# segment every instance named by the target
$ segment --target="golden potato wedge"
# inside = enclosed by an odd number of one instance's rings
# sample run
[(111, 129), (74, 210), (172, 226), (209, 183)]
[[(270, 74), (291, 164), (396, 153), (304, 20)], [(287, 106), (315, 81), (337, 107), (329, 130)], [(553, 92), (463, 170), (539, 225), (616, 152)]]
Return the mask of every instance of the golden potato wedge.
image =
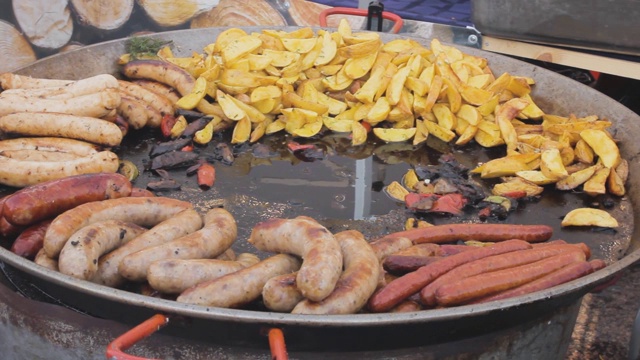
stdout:
[(377, 57), (378, 51), (373, 52), (365, 56), (357, 58), (351, 58), (346, 61), (344, 65), (345, 74), (352, 79), (356, 79), (360, 78), (364, 76), (369, 72), (373, 65)]
[(473, 125), (469, 125), (464, 129), (455, 143), (457, 145), (464, 145), (468, 143), (475, 138), (476, 135), (478, 130), (478, 127)]
[(605, 167), (614, 168), (620, 163), (621, 159), (620, 153), (617, 145), (604, 130), (587, 129), (580, 132), (580, 137), (592, 148), (594, 152), (601, 160)]
[(377, 137), (386, 142), (402, 142), (411, 139), (415, 135), (416, 131), (415, 127), (407, 129), (386, 128), (374, 127), (373, 132)]
[(595, 154), (590, 146), (581, 138), (576, 144), (574, 150), (577, 160), (583, 163), (590, 164), (594, 163)]
[(462, 104), (455, 116), (459, 119), (463, 119), (468, 122), (468, 124), (472, 125), (477, 126), (482, 119), (482, 115), (478, 112), (477, 108), (468, 104)]
[(536, 196), (540, 194), (544, 191), (544, 188), (526, 180), (520, 177), (510, 177), (505, 182), (494, 185), (492, 189), (492, 195), (504, 196), (508, 197), (515, 193), (519, 193), (523, 192), (526, 193), (526, 196)]
[(456, 134), (452, 131), (448, 129), (444, 128), (436, 123), (431, 121), (422, 121), (427, 130), (429, 134), (431, 134), (436, 137), (445, 142), (450, 142), (455, 138)]
[(593, 176), (586, 181), (583, 185), (583, 190), (591, 196), (595, 196), (606, 193), (606, 183), (610, 173), (611, 169), (607, 167), (604, 167), (597, 170)]
[(569, 175), (564, 166), (561, 155), (559, 150), (554, 148), (546, 149), (541, 152), (541, 162), (540, 167), (541, 171), (546, 177), (560, 180), (561, 179), (565, 178)]
[(558, 180), (554, 178), (549, 178), (544, 175), (541, 171), (529, 170), (521, 171), (516, 172), (516, 176), (520, 177), (534, 184), (539, 185), (546, 185), (554, 183)]
[(262, 44), (262, 40), (258, 37), (250, 35), (246, 35), (234, 39), (224, 46), (220, 51), (223, 59), (225, 63), (231, 63), (241, 57), (254, 51), (259, 48)]
[(624, 196), (626, 192), (625, 185), (624, 187), (624, 182), (618, 174), (618, 172), (613, 169), (609, 172), (609, 176), (607, 180), (607, 188), (610, 193), (617, 196)]
[(250, 137), (251, 133), (251, 127), (252, 129), (251, 121), (246, 117), (236, 122), (234, 129), (232, 133), (232, 138), (231, 143), (235, 144), (238, 143), (242, 143), (248, 141)]
[(405, 187), (411, 191), (413, 190), (420, 181), (414, 169), (409, 169), (404, 175), (402, 179), (402, 183)]
[(457, 121), (456, 117), (453, 113), (449, 106), (443, 103), (438, 103), (433, 106), (432, 110), (437, 120), (438, 124), (443, 128), (448, 130), (452, 130), (456, 127)]
[(583, 184), (593, 176), (597, 170), (602, 167), (599, 165), (594, 165), (587, 168), (573, 172), (568, 176), (561, 180), (557, 181), (555, 185), (557, 189), (562, 190), (570, 190), (574, 189)]
[(565, 215), (561, 223), (561, 227), (574, 226), (595, 226), (600, 227), (615, 228), (619, 226), (618, 221), (606, 211), (592, 208), (578, 208), (571, 211)]
[(368, 135), (367, 128), (359, 122), (355, 120), (352, 124), (352, 146), (356, 146), (364, 144), (366, 142)]
[(384, 192), (391, 198), (399, 202), (404, 202), (405, 200), (405, 196), (409, 194), (409, 191), (405, 188), (398, 182), (396, 181), (392, 181), (391, 183), (384, 188)]
[(622, 159), (620, 163), (615, 169), (623, 183), (626, 183), (629, 173), (629, 164), (627, 160), (626, 159)]
[[(526, 162), (521, 158), (507, 156), (500, 158), (491, 160), (481, 165), (481, 178), (493, 178), (507, 176), (512, 176), (521, 171), (530, 170), (530, 169)], [(475, 168), (473, 172), (476, 172)]]

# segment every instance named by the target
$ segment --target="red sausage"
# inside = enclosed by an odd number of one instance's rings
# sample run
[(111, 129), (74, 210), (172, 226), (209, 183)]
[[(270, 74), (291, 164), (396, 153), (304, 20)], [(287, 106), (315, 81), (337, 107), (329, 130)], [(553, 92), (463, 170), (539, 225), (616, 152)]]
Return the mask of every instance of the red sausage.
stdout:
[(53, 219), (49, 219), (30, 226), (20, 233), (20, 234), (12, 244), (11, 251), (20, 256), (31, 259), (35, 257), (39, 250), (43, 248), (44, 235), (50, 224)]
[(137, 187), (133, 187), (131, 191), (130, 197), (155, 197), (155, 194), (149, 190)]
[(417, 228), (398, 232), (387, 235), (383, 238), (394, 237), (406, 237), (413, 241), (414, 244), (425, 243), (445, 243), (460, 240), (466, 241), (471, 240), (490, 242), (494, 242), (514, 239), (518, 239), (530, 242), (539, 242), (548, 240), (551, 237), (553, 230), (550, 226), (544, 225), (524, 225), (502, 224), (492, 224), (481, 223), (477, 224), (447, 224), (421, 228)]
[(566, 266), (578, 262), (584, 262), (586, 258), (583, 250), (575, 250), (563, 253), (532, 263), (511, 268), (481, 274), (469, 277), (440, 286), (436, 291), (436, 301), (438, 305), (447, 306), (464, 304), (479, 298), (485, 297), (529, 283)]
[(97, 173), (73, 176), (41, 183), (24, 188), (9, 196), (4, 204), (3, 211), (4, 217), (13, 224), (26, 226), (34, 224), (42, 220), (55, 217), (65, 211), (85, 203), (96, 201), (130, 196), (132, 184), (125, 176), (115, 173)]
[(480, 247), (453, 255), (444, 258), (431, 264), (424, 266), (413, 272), (407, 274), (392, 281), (373, 295), (369, 301), (369, 309), (374, 312), (385, 312), (390, 310), (411, 295), (416, 293), (438, 277), (456, 267), (468, 262), (490, 256), (508, 252), (532, 248), (530, 244), (521, 240), (508, 240), (490, 246)]
[(416, 270), (421, 267), (442, 259), (442, 256), (406, 255), (397, 255), (393, 254), (386, 257), (382, 263), (383, 269), (392, 274), (399, 275), (405, 274)]
[(569, 244), (559, 244), (533, 248), (528, 250), (518, 251), (488, 257), (467, 263), (456, 268), (441, 276), (423, 288), (420, 292), (421, 301), (426, 305), (432, 306), (436, 305), (435, 295), (438, 288), (443, 285), (449, 283), (472, 276), (484, 273), (511, 268), (522, 265), (535, 262), (561, 253), (578, 249), (584, 251), (585, 247), (587, 248), (586, 252), (589, 253), (588, 246), (584, 244), (584, 246)]
[(482, 303), (510, 298), (528, 294), (537, 291), (546, 289), (581, 277), (590, 274), (595, 270), (592, 264), (595, 260), (588, 262), (584, 261), (571, 264), (549, 274), (531, 282), (512, 289), (479, 299), (472, 303)]

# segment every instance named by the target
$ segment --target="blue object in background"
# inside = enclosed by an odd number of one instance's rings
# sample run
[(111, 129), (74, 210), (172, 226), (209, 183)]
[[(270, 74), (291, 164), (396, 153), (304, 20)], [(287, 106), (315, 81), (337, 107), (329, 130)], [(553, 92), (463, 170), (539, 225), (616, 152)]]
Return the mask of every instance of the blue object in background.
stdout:
[[(471, 7), (470, 0), (423, 0), (403, 1), (388, 0), (384, 1), (380, 1), (384, 6), (384, 10), (395, 13), (404, 19), (423, 21), (463, 27), (472, 25), (471, 18)], [(311, 1), (335, 7), (343, 7), (358, 8), (358, 0), (311, 0)]]

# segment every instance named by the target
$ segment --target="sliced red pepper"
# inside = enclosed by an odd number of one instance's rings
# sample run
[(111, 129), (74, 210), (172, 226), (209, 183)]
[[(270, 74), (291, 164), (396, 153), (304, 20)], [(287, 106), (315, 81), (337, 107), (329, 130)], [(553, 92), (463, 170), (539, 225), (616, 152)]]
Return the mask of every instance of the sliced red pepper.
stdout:
[(527, 195), (526, 191), (522, 190), (517, 190), (519, 191), (512, 191), (507, 193), (501, 194), (505, 197), (516, 199), (522, 198), (527, 196)]
[(405, 204), (407, 208), (413, 211), (430, 211), (435, 201), (440, 195), (421, 193), (410, 193), (405, 196)]
[(193, 145), (188, 145), (181, 148), (181, 151), (186, 152), (192, 152), (194, 148)]
[(207, 189), (213, 186), (215, 182), (215, 169), (213, 165), (208, 163), (203, 163), (198, 167), (197, 174), (197, 178), (198, 184), (202, 189)]
[(438, 212), (449, 213), (455, 215), (460, 215), (463, 209), (467, 202), (467, 199), (463, 195), (456, 193), (451, 193), (442, 196), (437, 199), (430, 210), (432, 212)]
[(169, 138), (171, 135), (171, 130), (177, 121), (176, 117), (170, 114), (165, 114), (162, 119), (161, 122), (160, 127), (162, 134), (165, 138)]
[(315, 147), (315, 145), (311, 144), (301, 144), (294, 141), (290, 141), (292, 142), (287, 143), (287, 147), (288, 147), (290, 151), (295, 152), (304, 150), (309, 149), (311, 149)]
[(362, 125), (364, 126), (367, 132), (367, 133), (371, 132), (372, 128), (372, 125), (366, 121), (362, 121), (361, 124)]

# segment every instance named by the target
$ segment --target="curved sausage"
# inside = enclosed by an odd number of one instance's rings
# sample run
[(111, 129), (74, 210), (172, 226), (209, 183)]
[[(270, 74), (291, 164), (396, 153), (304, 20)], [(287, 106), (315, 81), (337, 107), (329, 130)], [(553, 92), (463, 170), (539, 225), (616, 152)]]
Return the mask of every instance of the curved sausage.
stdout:
[(64, 245), (71, 235), (83, 227), (99, 221), (110, 220), (117, 220), (134, 223), (144, 227), (150, 227), (173, 217), (183, 210), (192, 208), (192, 203), (164, 197), (124, 197), (126, 198), (111, 199), (83, 204), (67, 211), (55, 218), (45, 235), (44, 248), (48, 256), (52, 258), (57, 258)]
[(163, 259), (200, 259), (215, 258), (228, 249), (237, 237), (237, 224), (231, 213), (222, 208), (215, 208), (208, 211), (204, 218), (204, 227), (199, 230), (159, 245), (145, 248), (124, 257), (119, 265), (118, 271), (124, 278), (134, 281), (143, 281), (147, 276), (147, 270), (152, 262)]
[(313, 302), (306, 299), (297, 304), (291, 312), (295, 314), (348, 314), (357, 313), (366, 303), (377, 287), (379, 263), (377, 257), (361, 233), (354, 230), (347, 230), (336, 234), (335, 236), (341, 247), (344, 258), (344, 271), (340, 277), (333, 292), (320, 302)]
[(141, 80), (136, 80), (133, 82), (144, 88), (168, 99), (172, 103), (170, 104), (175, 104), (180, 98), (179, 93), (173, 88), (165, 84), (155, 81), (147, 80), (143, 80), (139, 79)]
[(42, 249), (44, 239), (44, 235), (50, 224), (52, 219), (45, 220), (30, 226), (23, 230), (14, 241), (11, 247), (11, 251), (20, 256), (31, 259)]
[(35, 255), (34, 262), (35, 263), (51, 270), (58, 271), (58, 261), (47, 256), (43, 248)]
[(414, 294), (441, 275), (460, 265), (489, 256), (496, 255), (508, 252), (522, 250), (531, 248), (530, 244), (521, 240), (507, 240), (490, 246), (482, 247), (477, 247), (472, 250), (466, 251), (453, 255), (444, 258), (398, 278), (392, 281), (371, 296), (369, 300), (369, 309), (374, 312), (385, 312), (390, 310), (405, 299)]
[(131, 183), (125, 176), (117, 173), (99, 173), (95, 174), (83, 174), (45, 182), (20, 189), (8, 197), (5, 202), (3, 208), (4, 217), (10, 222), (16, 225), (30, 225), (45, 219), (54, 217), (79, 205), (90, 202), (129, 196), (132, 188)]
[(6, 115), (11, 113), (28, 112), (43, 112), (60, 113), (100, 118), (109, 114), (111, 110), (117, 108), (121, 101), (120, 94), (117, 89), (107, 89), (96, 93), (79, 96), (67, 99), (47, 99), (27, 97), (15, 95), (8, 95), (4, 97), (0, 97), (0, 115)]
[(95, 154), (99, 152), (100, 148), (98, 145), (79, 140), (54, 137), (36, 137), (34, 138), (22, 138), (8, 139), (0, 141), (0, 151), (19, 150), (41, 150), (45, 151), (69, 153), (81, 156), (87, 156)]
[(147, 229), (138, 225), (114, 220), (108, 220), (106, 221), (98, 222), (85, 226), (73, 234), (66, 243), (60, 253), (58, 260), (59, 271), (63, 273), (80, 279), (87, 280), (92, 279), (98, 268), (98, 261), (101, 256), (121, 246), (132, 239), (144, 233)]
[(398, 232), (387, 235), (382, 238), (408, 237), (414, 244), (425, 243), (440, 243), (453, 242), (459, 240), (473, 240), (487, 242), (494, 242), (514, 239), (518, 239), (530, 242), (539, 242), (548, 240), (551, 236), (554, 229), (546, 225), (528, 225), (496, 224), (478, 223), (474, 224), (458, 223), (456, 224), (447, 224), (421, 228), (417, 228)]
[(164, 293), (173, 293), (178, 294), (195, 285), (227, 275), (253, 265), (257, 264), (260, 260), (256, 255), (248, 253), (242, 253), (237, 256), (237, 260), (203, 259), (175, 259), (159, 260), (151, 263), (147, 272), (147, 278), (150, 285), (155, 289)]
[(407, 248), (411, 247), (413, 243), (409, 238), (401, 237), (387, 237), (389, 238), (384, 238), (371, 242), (370, 245), (374, 251), (379, 260), (383, 260), (387, 256)]
[(70, 138), (84, 141), (108, 147), (112, 147), (120, 145), (123, 135), (119, 127), (114, 123), (104, 120), (92, 117), (53, 113), (41, 112), (33, 112), (31, 113), (18, 113), (10, 114), (0, 117), (0, 131), (4, 133), (30, 137), (30, 136), (41, 137), (39, 136), (53, 137)]
[(227, 308), (237, 308), (249, 303), (259, 297), (266, 281), (275, 276), (293, 272), (299, 269), (301, 263), (299, 259), (293, 256), (285, 254), (279, 254), (268, 258), (254, 265), (210, 281), (203, 282), (184, 291), (177, 299), (178, 302), (207, 306)]
[(448, 306), (462, 304), (466, 303), (475, 299), (484, 297), (528, 283), (573, 263), (586, 261), (586, 256), (582, 250), (578, 249), (552, 256), (536, 262), (511, 268), (481, 274), (469, 277), (450, 283), (440, 286), (436, 291), (435, 297), (438, 304), (442, 306)]
[(202, 217), (193, 209), (186, 209), (176, 214), (170, 218), (159, 223), (144, 233), (104, 256), (99, 260), (98, 269), (91, 281), (113, 287), (117, 286), (124, 282), (125, 278), (119, 272), (119, 267), (123, 258), (128, 255), (146, 248), (162, 244), (194, 232), (202, 227)]
[(305, 298), (315, 301), (319, 301), (327, 297), (333, 290), (342, 271), (343, 261), (340, 246), (331, 232), (313, 219), (306, 217), (298, 217), (294, 219), (271, 219), (258, 224), (253, 229), (248, 241), (262, 251), (294, 254), (303, 258), (303, 263), (297, 277), (297, 286)]
[[(122, 96), (119, 104), (117, 108), (117, 114), (123, 117), (133, 129), (142, 129), (147, 123), (151, 122), (152, 112), (148, 109), (146, 104), (136, 99), (125, 96)], [(158, 115), (160, 115), (158, 111)]]
[(152, 192), (149, 190), (141, 188), (136, 187), (132, 187), (132, 190), (130, 195), (128, 196), (133, 197), (155, 197), (156, 195)]
[(273, 277), (266, 282), (262, 290), (262, 299), (266, 308), (272, 311), (281, 312), (291, 312), (300, 301), (304, 300), (304, 297), (297, 287), (296, 282), (297, 272), (294, 272)]
[(14, 187), (23, 187), (66, 177), (83, 174), (102, 173), (113, 173), (117, 172), (119, 165), (119, 160), (117, 155), (110, 151), (103, 151), (95, 154), (73, 160), (53, 162), (27, 161), (22, 161), (0, 156), (0, 183)]

